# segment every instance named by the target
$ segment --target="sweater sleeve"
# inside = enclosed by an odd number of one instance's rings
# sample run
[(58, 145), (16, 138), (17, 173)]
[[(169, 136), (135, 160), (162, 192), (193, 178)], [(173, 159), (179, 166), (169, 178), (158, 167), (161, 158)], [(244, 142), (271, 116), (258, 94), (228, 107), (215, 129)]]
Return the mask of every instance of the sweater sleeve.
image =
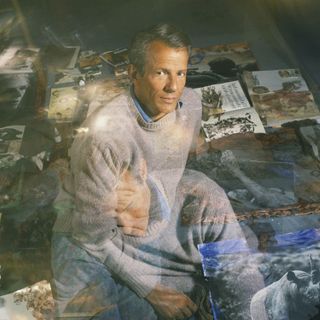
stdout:
[[(74, 148), (71, 153), (71, 167), (74, 163), (73, 173), (74, 181), (75, 209), (72, 224), (73, 238), (85, 249), (104, 263), (110, 272), (116, 275), (141, 297), (146, 296), (154, 287), (158, 281), (159, 269), (137, 260), (125, 253), (124, 249), (125, 245), (124, 240), (124, 236), (117, 226), (115, 209), (117, 205), (117, 200), (114, 192), (118, 182), (123, 165), (113, 151), (109, 148), (104, 147), (91, 141), (87, 149), (82, 145), (83, 150)], [(86, 159), (82, 161), (84, 155)]]
[(74, 149), (71, 158), (71, 167), (74, 181), (75, 209), (72, 226), (73, 228), (73, 236), (82, 243), (98, 247), (102, 243), (107, 239), (112, 239), (116, 234), (116, 211), (115, 213), (116, 204), (115, 189), (120, 170), (119, 163), (113, 153), (108, 149), (102, 151), (100, 146), (91, 141), (91, 145), (85, 148), (90, 142), (86, 142), (86, 145), (82, 144), (83, 149), (79, 155)]

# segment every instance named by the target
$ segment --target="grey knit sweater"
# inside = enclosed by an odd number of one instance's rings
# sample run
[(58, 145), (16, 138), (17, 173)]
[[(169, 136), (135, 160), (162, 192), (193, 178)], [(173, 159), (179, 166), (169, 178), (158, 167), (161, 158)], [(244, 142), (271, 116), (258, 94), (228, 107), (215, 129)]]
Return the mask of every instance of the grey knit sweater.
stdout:
[[(59, 214), (54, 230), (58, 232), (71, 230), (73, 238), (86, 250), (103, 262), (109, 270), (120, 278), (141, 297), (145, 297), (160, 280), (161, 266), (135, 258), (134, 249), (146, 243), (166, 228), (169, 220), (161, 216), (164, 201), (170, 210), (175, 203), (177, 186), (183, 175), (189, 151), (197, 136), (200, 128), (201, 108), (200, 98), (191, 90), (186, 88), (181, 98), (183, 106), (156, 122), (146, 123), (137, 110), (129, 93), (118, 97), (107, 105), (97, 110), (82, 125), (88, 132), (77, 135), (70, 151), (71, 163), (71, 172), (68, 190), (74, 199), (75, 207), (71, 213), (67, 210)], [(143, 158), (146, 162), (148, 174), (151, 179), (151, 202), (149, 226), (146, 237), (133, 237), (125, 236), (117, 226), (115, 209), (117, 205), (115, 190), (122, 172), (140, 162)], [(170, 266), (166, 269), (175, 274), (175, 267)], [(159, 204), (159, 192), (162, 196), (161, 200), (162, 204)]]

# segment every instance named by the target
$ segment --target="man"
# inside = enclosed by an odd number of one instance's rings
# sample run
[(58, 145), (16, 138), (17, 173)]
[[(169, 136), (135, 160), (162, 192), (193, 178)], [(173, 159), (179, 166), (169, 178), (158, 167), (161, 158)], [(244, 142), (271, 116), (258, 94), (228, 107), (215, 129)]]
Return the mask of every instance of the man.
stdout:
[(224, 224), (227, 218), (235, 216), (223, 190), (203, 174), (185, 169), (188, 154), (194, 145), (200, 128), (201, 106), (200, 99), (192, 90), (185, 88), (187, 66), (190, 49), (190, 42), (187, 36), (171, 25), (161, 24), (137, 34), (132, 42), (129, 56), (131, 65), (129, 69), (132, 85), (130, 92), (115, 99), (92, 114), (83, 125), (87, 130), (77, 136), (71, 149), (71, 175), (64, 188), (74, 197), (75, 209), (59, 214), (55, 229), (52, 260), (54, 279), (52, 283), (57, 304), (57, 316), (83, 319), (87, 316), (94, 319), (186, 319), (195, 315), (199, 320), (205, 313), (199, 301), (206, 298), (201, 270), (201, 263), (197, 248), (198, 243), (242, 236), (238, 224)]

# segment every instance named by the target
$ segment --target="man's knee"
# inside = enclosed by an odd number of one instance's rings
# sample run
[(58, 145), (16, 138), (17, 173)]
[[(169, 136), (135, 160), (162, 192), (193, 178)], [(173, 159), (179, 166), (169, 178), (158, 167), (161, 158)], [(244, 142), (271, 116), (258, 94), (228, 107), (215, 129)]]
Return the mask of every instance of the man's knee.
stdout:
[(182, 223), (186, 224), (205, 223), (224, 223), (226, 216), (234, 217), (234, 213), (229, 200), (224, 190), (219, 185), (202, 173), (192, 170), (186, 170), (181, 182), (180, 187), (181, 196), (183, 199), (181, 214)]
[[(90, 284), (86, 287), (79, 291), (67, 304), (63, 304), (64, 309), (57, 309), (57, 315), (63, 318), (67, 317), (83, 319), (96, 319), (95, 317), (102, 314), (105, 316), (100, 319), (108, 319), (113, 320), (120, 319), (116, 296), (117, 294), (115, 290), (111, 290), (109, 281), (109, 288), (105, 289), (105, 284), (101, 283)], [(59, 298), (55, 300), (57, 304), (61, 306), (61, 300)], [(112, 291), (115, 293), (113, 297)]]
[(117, 312), (116, 309), (118, 297), (117, 286), (110, 273), (102, 263), (72, 242), (72, 240), (68, 237), (56, 235), (53, 240), (52, 251), (52, 267), (53, 273), (52, 286), (55, 302), (56, 316), (64, 318), (73, 317), (85, 319), (91, 315), (92, 316), (104, 310), (109, 310), (113, 315)]
[(218, 200), (216, 198), (227, 199), (225, 191), (218, 184), (208, 177), (203, 173), (194, 170), (186, 169), (182, 178), (180, 182), (180, 187), (183, 194), (192, 195), (198, 198), (203, 199), (213, 199)]

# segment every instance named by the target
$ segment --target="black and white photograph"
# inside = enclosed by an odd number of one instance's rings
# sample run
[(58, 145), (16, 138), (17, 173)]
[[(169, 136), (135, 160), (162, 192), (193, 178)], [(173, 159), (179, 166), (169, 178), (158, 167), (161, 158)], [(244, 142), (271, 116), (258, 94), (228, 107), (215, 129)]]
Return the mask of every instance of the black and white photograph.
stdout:
[(30, 92), (30, 88), (31, 82), (28, 74), (0, 74), (0, 103), (1, 117), (0, 122), (8, 121), (13, 118), (27, 106), (29, 101), (28, 96), (28, 92)]
[(34, 65), (38, 56), (39, 50), (38, 48), (25, 48), (13, 46), (3, 50), (0, 55), (0, 74), (5, 73), (34, 73)]
[(212, 45), (204, 48), (193, 48), (189, 60), (188, 69), (187, 86), (194, 88), (197, 88), (210, 85), (239, 79), (239, 77), (244, 70), (251, 71), (258, 70), (257, 62), (250, 48), (248, 43), (244, 42), (232, 43)]
[(78, 88), (74, 86), (68, 86), (70, 87), (54, 88), (51, 91), (50, 100), (48, 108), (48, 119), (54, 119), (58, 122), (72, 121), (78, 105), (79, 105), (78, 92)]
[(14, 126), (0, 127), (0, 155), (9, 154), (19, 154), (25, 128), (25, 126), (18, 125)]
[(251, 106), (243, 90), (239, 81), (231, 81), (223, 83), (195, 89), (201, 98), (202, 108), (202, 127), (208, 142), (214, 139), (218, 139), (222, 137), (238, 133), (265, 133), (265, 130), (257, 112)]
[(244, 72), (243, 77), (248, 87), (248, 91), (253, 104), (263, 121), (265, 125), (272, 126), (278, 126), (283, 123), (306, 119), (320, 118), (320, 111), (306, 82), (298, 69), (278, 69), (280, 70), (248, 71)]
[[(273, 240), (267, 247), (262, 250), (247, 247), (244, 242), (233, 240), (204, 244), (199, 247), (202, 257), (202, 263), (205, 275), (211, 291), (211, 302), (215, 320), (222, 319), (232, 319), (237, 316), (241, 319), (255, 320), (262, 319), (270, 320), (281, 319), (288, 319), (292, 320), (301, 319), (316, 319), (320, 316), (319, 301), (319, 261), (318, 251), (319, 247), (319, 229), (305, 229), (299, 231), (283, 234), (274, 235)], [(264, 287), (260, 288), (248, 283), (261, 275), (264, 281)]]

